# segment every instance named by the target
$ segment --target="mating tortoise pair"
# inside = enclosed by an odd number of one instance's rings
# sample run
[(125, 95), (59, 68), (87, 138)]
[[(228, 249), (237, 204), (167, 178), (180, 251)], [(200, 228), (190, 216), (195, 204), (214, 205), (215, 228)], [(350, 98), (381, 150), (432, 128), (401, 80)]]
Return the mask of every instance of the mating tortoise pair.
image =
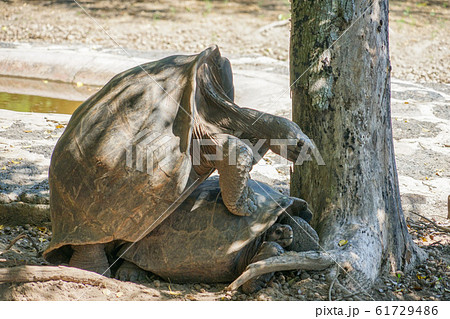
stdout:
[[(118, 278), (129, 279), (139, 275), (138, 267), (130, 267), (131, 263), (173, 281), (189, 281), (218, 282), (232, 280), (251, 262), (279, 254), (283, 250), (277, 242), (289, 247), (293, 231), (288, 226), (274, 225), (282, 212), (289, 208), (291, 212), (308, 220), (311, 216), (305, 201), (281, 195), (269, 187), (248, 179), (252, 167), (269, 149), (295, 163), (303, 146), (313, 147), (309, 139), (296, 124), (284, 118), (237, 106), (234, 102), (234, 91), (231, 67), (228, 59), (221, 57), (218, 47), (211, 47), (196, 56), (173, 56), (133, 68), (116, 76), (76, 110), (53, 152), (49, 173), (51, 214), (53, 231), (53, 238), (44, 256), (49, 262), (62, 263), (110, 276), (110, 269), (105, 249), (112, 249), (116, 255), (127, 260), (117, 271)], [(296, 222), (308, 231), (296, 233), (295, 245), (311, 245), (311, 236), (317, 241), (317, 235), (307, 223), (297, 217)], [(247, 286), (250, 291), (268, 279), (260, 278)], [(204, 181), (216, 168), (220, 179)]]

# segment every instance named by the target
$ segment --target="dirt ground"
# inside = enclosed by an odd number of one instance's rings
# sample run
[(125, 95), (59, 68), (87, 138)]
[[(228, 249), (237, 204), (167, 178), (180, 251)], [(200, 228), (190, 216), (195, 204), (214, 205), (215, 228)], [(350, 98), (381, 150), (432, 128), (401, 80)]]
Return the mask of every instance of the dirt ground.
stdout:
[[(71, 0), (48, 1), (0, 1), (0, 42), (29, 42), (63, 44), (80, 44), (92, 47), (117, 49), (118, 45), (128, 49), (144, 51), (157, 50), (197, 53), (213, 43), (218, 44), (224, 56), (264, 56), (283, 61), (287, 60), (289, 44), (289, 1), (282, 0), (242, 1), (117, 1), (79, 1), (90, 17)], [(240, 292), (223, 292), (224, 284), (213, 285), (207, 284), (184, 285), (172, 284), (150, 275), (147, 282), (138, 284), (119, 282), (112, 279), (103, 279), (93, 284), (70, 282), (58, 280), (20, 284), (0, 284), (0, 299), (7, 300), (231, 300), (328, 300), (330, 295), (333, 300), (450, 300), (448, 233), (422, 218), (408, 218), (409, 229), (417, 244), (425, 249), (429, 254), (428, 262), (409, 274), (395, 274), (378, 279), (374, 288), (368, 291), (347, 291), (337, 283), (330, 291), (329, 286), (334, 279), (324, 273), (300, 271), (278, 273), (265, 289), (253, 295), (246, 295)], [(390, 40), (393, 77), (417, 82), (436, 83), (450, 83), (450, 37), (448, 37), (450, 10), (446, 1), (390, 1)], [(39, 255), (52, 235), (47, 226), (22, 225), (13, 227), (0, 225), (0, 267), (29, 264), (36, 265), (47, 264)], [(418, 127), (421, 134), (431, 134), (434, 127), (422, 127), (413, 122), (394, 121), (394, 132), (407, 136)], [(20, 234), (24, 235), (8, 250), (9, 243)], [(402, 122), (402, 130), (395, 130)], [(409, 167), (398, 167), (405, 170)]]

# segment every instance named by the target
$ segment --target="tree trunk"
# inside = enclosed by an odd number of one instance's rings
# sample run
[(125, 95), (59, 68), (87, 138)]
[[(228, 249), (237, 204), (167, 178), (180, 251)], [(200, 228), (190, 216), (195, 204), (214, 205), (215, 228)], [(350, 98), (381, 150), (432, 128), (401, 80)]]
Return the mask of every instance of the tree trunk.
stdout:
[(365, 288), (370, 286), (381, 271), (407, 271), (425, 256), (415, 245), (409, 235), (401, 206), (393, 145), (390, 106), (390, 66), (388, 46), (388, 0), (360, 1), (330, 0), (302, 1), (292, 0), (291, 59), (290, 72), (293, 104), (293, 119), (315, 143), (325, 163), (322, 167), (314, 160), (295, 166), (291, 181), (291, 194), (302, 198), (310, 203), (315, 214), (312, 223), (319, 234), (322, 248), (333, 253), (348, 274), (345, 281), (356, 288)]

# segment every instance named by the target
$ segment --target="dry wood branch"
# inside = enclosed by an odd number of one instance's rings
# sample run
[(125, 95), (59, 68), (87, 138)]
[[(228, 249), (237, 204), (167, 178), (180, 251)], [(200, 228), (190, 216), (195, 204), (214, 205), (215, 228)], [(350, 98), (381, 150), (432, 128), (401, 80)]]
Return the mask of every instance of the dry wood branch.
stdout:
[(37, 282), (42, 282), (56, 280), (60, 280), (77, 283), (87, 284), (92, 286), (109, 287), (114, 289), (118, 287), (118, 282), (114, 279), (104, 277), (96, 273), (71, 267), (59, 266), (34, 266), (27, 265), (21, 266), (0, 269), (0, 283), (14, 283)]
[(38, 248), (32, 237), (25, 233), (21, 233), (10, 242), (3, 252), (0, 253), (0, 255), (4, 253), (10, 249), (17, 241), (23, 238), (27, 238), (31, 243), (33, 247), (36, 251), (37, 252), (36, 256), (39, 257), (42, 255), (42, 251)]
[(338, 265), (336, 268), (336, 275), (334, 279), (333, 280), (330, 285), (328, 294), (329, 300), (330, 301), (332, 301), (332, 289), (340, 274), (340, 268)]
[(283, 20), (281, 21), (276, 21), (269, 24), (265, 26), (264, 26), (257, 30), (258, 33), (262, 33), (276, 27), (280, 27), (286, 25), (290, 23), (290, 20)]
[(412, 213), (431, 223), (434, 227), (440, 230), (445, 232), (450, 233), (450, 228), (438, 225), (435, 222), (428, 218), (415, 212), (410, 212)]
[(335, 258), (329, 253), (313, 251), (308, 251), (306, 252), (302, 252), (296, 253), (290, 252), (276, 257), (272, 257), (255, 263), (250, 264), (247, 268), (236, 280), (226, 287), (226, 290), (235, 290), (249, 280), (260, 275), (273, 272), (299, 269), (306, 270), (322, 270), (327, 268), (331, 265), (335, 263)]

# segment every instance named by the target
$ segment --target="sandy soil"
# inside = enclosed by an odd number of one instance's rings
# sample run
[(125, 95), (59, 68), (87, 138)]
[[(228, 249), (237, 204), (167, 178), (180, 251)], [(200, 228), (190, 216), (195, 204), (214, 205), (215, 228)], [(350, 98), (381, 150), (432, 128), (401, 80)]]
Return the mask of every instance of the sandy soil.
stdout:
[[(174, 0), (154, 1), (124, 1), (114, 0), (78, 1), (90, 16), (70, 0), (12, 1), (0, 1), (1, 18), (0, 42), (37, 42), (73, 44), (85, 44), (97, 47), (106, 47), (115, 48), (119, 45), (125, 48), (144, 51), (161, 50), (184, 52), (198, 52), (213, 43), (218, 44), (225, 56), (263, 55), (280, 60), (288, 60), (290, 1), (284, 0), (202, 1), (178, 1)], [(450, 38), (448, 32), (450, 25), (450, 8), (447, 1), (434, 1), (409, 0), (405, 1), (390, 1), (390, 42), (393, 72), (393, 77), (416, 81), (450, 83)]]
[[(146, 51), (153, 50), (196, 52), (215, 42), (226, 56), (267, 56), (284, 62), (288, 57), (289, 29), (289, 2), (272, 0), (256, 1), (154, 1), (150, 2), (138, 1), (79, 1), (92, 17), (90, 17), (71, 1), (0, 1), (0, 42), (28, 42), (62, 44), (81, 44), (96, 48), (111, 48), (117, 50), (117, 44), (127, 49)], [(399, 164), (399, 173), (413, 177), (420, 181), (410, 198), (402, 196), (406, 212), (418, 209), (445, 210), (441, 202), (422, 201), (415, 194), (422, 192), (427, 195), (439, 185), (440, 175), (449, 176), (449, 162), (431, 147), (427, 148), (427, 140), (449, 132), (444, 121), (414, 118), (414, 109), (420, 107), (420, 93), (433, 94), (432, 86), (436, 83), (436, 90), (448, 94), (448, 87), (441, 84), (450, 82), (450, 51), (448, 34), (450, 10), (444, 1), (391, 1), (390, 13), (391, 49), (393, 77), (426, 83), (427, 89), (416, 88), (414, 97), (410, 86), (393, 97), (406, 108), (393, 115), (394, 135)], [(118, 282), (111, 279), (102, 286), (60, 281), (38, 282), (0, 285), (0, 299), (13, 300), (75, 300), (80, 298), (90, 300), (328, 300), (329, 289), (332, 278), (322, 273), (308, 272), (288, 272), (277, 274), (267, 288), (253, 295), (246, 295), (239, 292), (226, 293), (222, 290), (226, 285), (178, 285), (168, 283), (149, 275), (148, 282), (138, 284)], [(450, 300), (448, 234), (436, 228), (428, 222), (411, 216), (408, 220), (411, 233), (416, 242), (430, 254), (429, 261), (410, 274), (399, 274), (380, 278), (368, 295), (360, 291), (353, 296), (338, 286), (331, 291), (332, 300)], [(0, 226), (0, 261), (3, 267), (25, 264), (46, 264), (39, 254), (52, 234), (47, 227), (25, 225), (14, 227)], [(434, 117), (450, 121), (448, 106), (443, 103), (433, 107)], [(423, 158), (411, 157), (409, 144), (414, 143)], [(21, 234), (31, 236), (18, 240), (13, 247), (7, 250), (8, 243)], [(408, 187), (412, 187), (410, 180), (399, 181)]]

